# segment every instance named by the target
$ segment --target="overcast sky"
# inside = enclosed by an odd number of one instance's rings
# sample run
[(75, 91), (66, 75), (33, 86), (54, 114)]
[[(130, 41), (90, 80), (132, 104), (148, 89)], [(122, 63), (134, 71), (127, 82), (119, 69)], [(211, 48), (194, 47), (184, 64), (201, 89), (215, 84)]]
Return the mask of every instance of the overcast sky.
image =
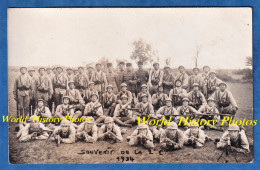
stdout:
[(200, 67), (204, 65), (209, 65), (213, 68), (245, 68), (245, 56), (252, 56), (252, 13), (251, 8), (149, 8), (140, 8), (136, 9), (130, 8), (40, 8), (13, 8), (8, 10), (8, 53), (9, 65), (19, 66), (23, 65), (28, 66), (36, 65), (54, 65), (58, 64), (70, 66), (79, 66), (89, 62), (94, 62), (103, 57), (107, 57), (110, 61), (115, 63), (115, 58), (128, 58), (130, 62), (130, 56), (133, 49), (132, 42), (140, 38), (151, 44), (154, 49), (158, 51), (161, 66), (165, 66), (165, 59), (172, 56), (171, 66), (176, 68), (179, 64), (189, 68), (195, 67), (193, 57), (196, 52), (196, 46), (200, 46), (199, 59), (198, 63)]

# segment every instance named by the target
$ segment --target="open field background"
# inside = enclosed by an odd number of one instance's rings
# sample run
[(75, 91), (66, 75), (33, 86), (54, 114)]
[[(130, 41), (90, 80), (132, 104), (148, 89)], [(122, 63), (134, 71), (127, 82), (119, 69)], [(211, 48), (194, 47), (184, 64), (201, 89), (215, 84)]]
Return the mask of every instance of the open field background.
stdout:
[[(95, 144), (88, 144), (83, 142), (79, 142), (72, 144), (63, 144), (58, 147), (57, 148), (55, 143), (50, 140), (48, 144), (43, 150), (44, 141), (36, 141), (24, 143), (19, 143), (16, 138), (16, 134), (14, 130), (17, 125), (13, 123), (9, 125), (9, 162), (13, 164), (34, 164), (57, 163), (122, 163), (120, 162), (129, 163), (205, 163), (209, 163), (216, 162), (222, 151), (217, 149), (216, 148), (213, 142), (207, 142), (203, 148), (198, 149), (194, 149), (190, 147), (184, 147), (184, 149), (172, 152), (160, 152), (159, 144), (155, 143), (155, 149), (150, 152), (140, 147), (130, 147), (126, 141), (126, 137), (129, 136), (136, 127), (128, 128), (126, 134), (123, 135), (124, 140), (122, 143), (110, 144), (101, 140)], [(233, 94), (238, 104), (239, 108), (238, 112), (235, 118), (236, 120), (241, 119), (253, 120), (253, 86), (251, 82), (240, 81), (243, 77), (238, 74), (233, 74), (232, 70), (229, 71), (225, 70), (226, 75), (231, 77), (233, 81), (228, 82), (228, 88)], [(9, 87), (8, 91), (9, 115), (16, 116), (16, 105), (12, 94), (14, 79), (19, 73), (19, 67), (10, 67), (8, 74), (8, 81)], [(246, 132), (250, 145), (251, 152), (246, 155), (236, 153), (237, 160), (244, 163), (253, 161), (253, 127), (245, 127)], [(205, 130), (208, 136), (214, 139), (220, 137), (223, 132)], [(110, 154), (86, 154), (86, 151), (92, 151), (94, 150), (103, 151), (107, 150), (110, 151), (115, 150)], [(234, 156), (230, 155), (219, 161), (224, 163), (226, 158), (230, 162), (235, 162)], [(133, 161), (126, 161), (128, 156), (134, 159)], [(129, 154), (123, 154), (123, 151), (129, 151)]]

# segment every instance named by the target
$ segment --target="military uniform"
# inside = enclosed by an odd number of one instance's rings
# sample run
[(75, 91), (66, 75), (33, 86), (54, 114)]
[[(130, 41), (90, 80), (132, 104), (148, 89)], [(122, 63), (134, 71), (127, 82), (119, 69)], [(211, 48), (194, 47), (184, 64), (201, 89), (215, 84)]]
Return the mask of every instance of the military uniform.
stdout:
[(140, 97), (144, 94), (146, 94), (148, 97), (148, 102), (152, 103), (150, 102), (152, 102), (152, 98), (150, 94), (147, 92), (142, 92), (142, 91), (138, 93), (137, 98), (137, 102), (142, 102), (142, 97)]
[(36, 107), (35, 112), (34, 110), (34, 115), (37, 116), (39, 116), (45, 118), (52, 118), (52, 116), (49, 108), (45, 106), (41, 107)]
[(66, 91), (68, 87), (68, 83), (67, 76), (65, 74), (61, 73), (60, 74), (56, 74), (54, 78), (53, 79), (54, 96), (55, 106), (56, 106), (62, 103), (62, 99), (65, 94), (66, 96)]
[[(202, 91), (205, 97), (208, 98), (209, 97), (207, 93), (207, 84), (209, 80), (209, 72), (205, 73), (207, 72), (203, 72), (201, 75), (201, 76), (203, 80), (203, 90)], [(205, 67), (204, 65), (203, 69)], [(208, 67), (207, 65), (206, 67)]]
[(125, 71), (123, 74), (123, 82), (127, 84), (128, 90), (133, 94), (137, 95), (136, 91), (137, 89), (136, 90), (137, 86), (137, 78), (134, 72), (135, 71)]
[(149, 85), (149, 93), (152, 95), (156, 93), (157, 91), (158, 86), (161, 86), (162, 84), (163, 76), (163, 72), (159, 70), (154, 70), (150, 72), (149, 77), (148, 83)]
[(198, 74), (196, 75), (191, 75), (189, 78), (189, 91), (193, 90), (192, 89), (192, 87), (194, 83), (198, 83), (199, 84), (199, 88), (201, 91), (202, 92), (203, 92), (203, 88), (204, 82), (202, 77), (200, 77), (202, 76)]
[[(109, 93), (107, 92), (103, 94), (102, 97), (102, 103), (104, 107), (104, 109), (107, 109), (107, 115), (112, 116), (113, 116), (115, 107), (116, 107), (117, 99), (116, 95), (113, 92)], [(113, 88), (113, 86), (111, 85), (106, 88), (110, 87)]]
[[(89, 103), (90, 101), (91, 103), (91, 99), (90, 99), (92, 95), (93, 94), (97, 94), (98, 92), (98, 91), (94, 89), (92, 91), (89, 87), (89, 89), (86, 89), (84, 97), (85, 104)], [(94, 82), (90, 82), (89, 85), (90, 86), (92, 84), (94, 84)]]
[(48, 102), (51, 98), (53, 94), (53, 88), (51, 80), (46, 76), (44, 74), (43, 76), (39, 76), (35, 81), (35, 89), (36, 97), (37, 101), (39, 99), (44, 99), (44, 105), (47, 106)]
[(96, 91), (98, 91), (99, 95), (100, 98), (101, 96), (101, 95), (105, 90), (105, 86), (107, 85), (107, 81), (105, 73), (104, 73), (101, 71), (97, 71), (95, 72), (94, 72), (91, 78), (91, 81), (94, 82), (94, 86)]
[(138, 69), (135, 74), (137, 79), (137, 93), (141, 92), (141, 85), (146, 84), (147, 84), (149, 78), (149, 74), (146, 70), (140, 69)]
[(170, 91), (170, 90), (174, 88), (174, 78), (173, 74), (169, 73), (165, 73), (163, 74), (162, 83), (164, 91), (163, 92), (168, 95), (169, 95)]
[[(103, 112), (102, 105), (97, 101), (94, 102), (92, 101), (86, 105), (84, 112), (84, 116), (92, 116), (96, 121), (96, 123), (100, 123), (103, 122), (106, 116), (103, 115)], [(97, 95), (96, 93), (95, 95)]]
[(14, 84), (13, 93), (17, 102), (18, 102), (18, 106), (17, 111), (21, 114), (16, 116), (24, 115), (26, 115), (25, 116), (29, 114), (29, 105), (30, 99), (29, 94), (29, 90), (32, 89), (32, 84), (30, 76), (27, 74), (23, 74), (25, 75), (19, 75), (15, 80)]
[[(203, 147), (206, 139), (206, 136), (203, 130), (199, 129), (198, 125), (195, 126), (198, 128), (198, 133), (196, 134), (192, 134), (190, 129), (187, 129), (184, 133), (184, 144), (187, 145), (194, 145), (192, 146), (196, 148)], [(191, 126), (194, 126), (194, 124), (191, 124)]]
[[(61, 126), (57, 127), (54, 131), (53, 133), (54, 137), (54, 139), (58, 139), (59, 138), (61, 143), (65, 143), (70, 144), (75, 143), (75, 139), (76, 131), (74, 127), (72, 126), (67, 122), (61, 122)], [(63, 132), (61, 127), (63, 126), (67, 126), (69, 127), (68, 131), (64, 132)]]
[[(116, 102), (121, 103), (121, 99), (122, 95), (126, 95), (128, 98), (127, 104), (131, 105), (133, 98), (132, 93), (130, 91), (126, 90), (127, 91), (120, 91), (117, 95), (117, 97), (118, 101)], [(123, 84), (122, 82), (121, 87), (126, 86), (127, 86), (124, 82)]]
[[(138, 109), (138, 111), (134, 111), (134, 117), (136, 117), (136, 122), (138, 118), (137, 116), (140, 116), (142, 120), (142, 117), (148, 117), (150, 115), (154, 115), (155, 113), (154, 114), (154, 109), (151, 103), (147, 102), (146, 103), (142, 102), (140, 102), (136, 104), (136, 109)], [(147, 96), (146, 94), (145, 96)]]
[(200, 91), (196, 91), (192, 90), (192, 91), (188, 93), (187, 97), (189, 98), (190, 103), (189, 105), (198, 110), (201, 106), (207, 104), (206, 100), (202, 92)]
[[(32, 114), (30, 110), (30, 115), (32, 115), (34, 110), (35, 110), (36, 100), (37, 102), (36, 98), (35, 89), (35, 85), (36, 77), (32, 75), (30, 75), (32, 88), (29, 90), (29, 94), (30, 100), (29, 105), (32, 111)], [(28, 72), (32, 71), (35, 72), (35, 70), (36, 69), (32, 68), (28, 70)]]
[(153, 105), (155, 110), (159, 109), (160, 107), (165, 106), (165, 101), (168, 96), (167, 95), (163, 93), (158, 92), (152, 95), (152, 105)]
[[(81, 139), (82, 141), (82, 138), (85, 142), (90, 143), (95, 143), (97, 140), (97, 135), (98, 129), (94, 122), (94, 118), (92, 117), (87, 117), (85, 118), (90, 118), (90, 121), (88, 122), (84, 122), (79, 125), (77, 129), (76, 135), (76, 139), (80, 140)], [(88, 128), (87, 124), (88, 124), (91, 123), (94, 125), (90, 128)]]
[[(209, 97), (218, 89), (220, 88), (218, 88), (220, 81), (221, 83), (221, 80), (215, 77), (216, 78), (211, 79), (213, 78), (209, 78), (206, 85), (207, 89), (207, 94)], [(215, 72), (210, 72), (211, 75), (213, 73), (216, 74)]]
[[(63, 118), (64, 120), (66, 116), (73, 116), (74, 114), (74, 110), (73, 106), (72, 106), (68, 104), (60, 104), (62, 105), (58, 105), (56, 109), (55, 116), (56, 117), (57, 117), (63, 120)], [(71, 99), (68, 97), (70, 96), (64, 96), (62, 100), (63, 102), (65, 98)]]
[(182, 104), (182, 98), (183, 98), (187, 95), (187, 91), (184, 89), (180, 87), (175, 87), (172, 89), (171, 90), (169, 94), (169, 99), (170, 97), (172, 101), (172, 105), (175, 107), (181, 106)]
[(113, 86), (113, 90), (114, 94), (117, 94), (119, 90), (118, 87), (118, 85), (119, 83), (117, 74), (113, 72), (110, 72), (106, 73), (107, 84), (111, 84)]
[(157, 116), (160, 120), (164, 115), (165, 117), (165, 119), (169, 120), (171, 116), (173, 121), (176, 115), (177, 117), (178, 113), (177, 111), (174, 107), (170, 106), (171, 107), (166, 106), (162, 106), (161, 109), (160, 107), (156, 113), (156, 118)]
[(78, 89), (82, 97), (84, 97), (85, 91), (88, 87), (88, 85), (89, 81), (87, 76), (83, 73), (79, 73), (75, 78), (75, 85), (76, 89)]
[(175, 82), (177, 80), (181, 81), (182, 85), (182, 88), (186, 90), (188, 90), (189, 84), (189, 75), (188, 77), (187, 73), (183, 72), (184, 73), (178, 73), (176, 77), (176, 78)]

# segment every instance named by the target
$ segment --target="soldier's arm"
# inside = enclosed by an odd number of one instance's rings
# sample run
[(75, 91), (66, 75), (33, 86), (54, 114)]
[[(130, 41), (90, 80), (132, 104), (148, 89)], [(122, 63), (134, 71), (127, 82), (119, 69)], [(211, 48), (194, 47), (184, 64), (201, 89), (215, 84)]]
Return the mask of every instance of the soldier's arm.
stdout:
[(96, 115), (98, 116), (102, 116), (103, 115), (103, 111), (102, 107), (99, 107), (97, 110)]
[(241, 136), (241, 147), (247, 151), (249, 152), (250, 151), (249, 148), (249, 143), (247, 137), (245, 133), (245, 131), (241, 131), (239, 132)]
[(116, 139), (120, 142), (123, 142), (123, 138), (121, 134), (121, 131), (119, 127), (117, 127), (113, 130), (115, 130)]
[(216, 144), (218, 145), (216, 145), (218, 149), (225, 148), (227, 146), (228, 140), (227, 141), (228, 137), (228, 132), (225, 132), (220, 139), (220, 141)]
[(205, 98), (205, 97), (202, 92), (200, 92), (201, 100), (203, 105), (206, 105), (207, 103), (206, 99)]
[(149, 110), (150, 108), (150, 113), (148, 114), (155, 114), (154, 109), (152, 105), (153, 104), (149, 104), (148, 108), (149, 107), (150, 107)]
[(204, 144), (205, 142), (206, 135), (205, 134), (203, 130), (199, 130), (199, 132), (197, 140), (199, 143)]
[(184, 74), (184, 78), (182, 84), (183, 87), (188, 87), (189, 86), (188, 82), (189, 76), (186, 74)]
[(84, 115), (87, 116), (91, 110), (90, 109), (90, 104), (88, 103), (85, 107), (84, 111)]
[(160, 144), (165, 143), (166, 143), (165, 138), (166, 140), (166, 134), (165, 130), (163, 130), (160, 136)]
[(150, 102), (152, 102), (152, 98), (150, 94), (148, 92), (148, 102), (152, 103)]
[(70, 126), (70, 131), (69, 138), (63, 138), (60, 140), (64, 143), (66, 143), (70, 144), (75, 142), (75, 137), (76, 131), (74, 127), (72, 126)]
[(163, 79), (163, 73), (164, 72), (160, 71), (160, 77), (158, 85), (160, 85), (158, 86), (162, 85)]
[(49, 108), (47, 107), (45, 107), (45, 113), (43, 113), (44, 117), (48, 118), (52, 118), (51, 112)]
[(181, 130), (177, 130), (178, 138), (178, 140), (176, 145), (176, 149), (179, 149), (183, 147), (184, 141), (184, 136), (182, 131)]
[(205, 112), (205, 107), (207, 106), (203, 105), (199, 108), (198, 112), (203, 113)]
[(189, 133), (190, 135), (190, 129), (188, 129), (184, 132), (183, 136), (184, 144), (189, 144), (190, 137)]
[(163, 114), (164, 108), (165, 107), (162, 107), (158, 109), (156, 113), (156, 116), (160, 118), (163, 117), (164, 113)]
[(131, 104), (133, 97), (131, 92), (129, 90), (128, 92), (128, 99), (127, 103), (130, 104)]
[(98, 131), (98, 135), (97, 133), (98, 137), (98, 139), (103, 139), (105, 136), (105, 132), (104, 134), (105, 130), (105, 125), (104, 125), (100, 127)]
[(150, 73), (146, 72), (148, 73), (148, 85), (150, 85), (151, 84), (152, 74), (153, 71), (148, 72)]
[(157, 95), (155, 94), (153, 94), (151, 100), (152, 98), (152, 104), (155, 105), (158, 103)]
[(153, 136), (152, 132), (148, 129), (148, 133), (147, 134), (146, 139), (152, 142), (153, 142)]
[(94, 125), (92, 129), (92, 136), (90, 136), (91, 142), (93, 142), (93, 143), (97, 141), (98, 135), (97, 136), (98, 130), (98, 129), (96, 125)]
[(119, 112), (120, 108), (119, 104), (117, 104), (114, 111), (114, 117), (119, 117), (120, 115), (120, 114)]
[[(85, 104), (85, 103), (79, 91), (77, 89), (76, 94), (77, 92), (76, 96), (78, 96), (79, 103), (81, 104)], [(84, 95), (85, 95), (85, 94), (84, 93)]]
[(17, 77), (14, 82), (14, 86), (13, 91), (14, 97), (16, 98), (17, 93), (18, 79)]
[(237, 107), (238, 108), (237, 104), (231, 92), (229, 90), (228, 92), (228, 96), (231, 103), (233, 107)]

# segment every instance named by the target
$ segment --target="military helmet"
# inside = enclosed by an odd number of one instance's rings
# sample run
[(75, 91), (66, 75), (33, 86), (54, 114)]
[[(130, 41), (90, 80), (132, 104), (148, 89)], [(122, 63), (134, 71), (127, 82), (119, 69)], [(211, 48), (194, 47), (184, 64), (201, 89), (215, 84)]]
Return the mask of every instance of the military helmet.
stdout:
[(173, 100), (169, 97), (168, 97), (164, 100), (167, 101), (171, 101)]
[(219, 87), (222, 83), (223, 84), (226, 86), (228, 85), (226, 83), (222, 81), (222, 82), (219, 83)]
[(147, 125), (145, 125), (142, 123), (138, 125), (137, 129), (147, 129), (148, 128)]
[(36, 70), (32, 67), (31, 66), (28, 70), (28, 72), (33, 71), (34, 71)]
[(170, 65), (166, 65), (165, 64), (164, 69), (169, 68), (170, 68)]
[(174, 122), (170, 122), (169, 127), (168, 125), (167, 129), (178, 129), (178, 125)]
[(113, 87), (111, 84), (107, 85), (106, 89), (107, 88), (112, 88), (113, 90)]
[(81, 69), (85, 70), (84, 69), (84, 67), (80, 66), (79, 65), (78, 70)]
[(143, 61), (138, 61), (138, 65), (143, 65)]
[(121, 65), (125, 65), (125, 62), (121, 61), (119, 64), (119, 65), (123, 64)]
[(71, 81), (68, 82), (68, 85), (71, 83), (75, 84), (75, 82), (71, 80)]
[(69, 67), (65, 70), (74, 70), (70, 67)]
[(69, 99), (70, 101), (70, 97), (68, 96), (63, 96), (62, 100), (63, 102), (65, 98)]
[(40, 98), (36, 101), (40, 102), (38, 101), (43, 101), (44, 103), (44, 99)]
[(87, 70), (89, 68), (93, 68), (93, 66), (91, 65), (87, 65)]
[(99, 65), (101, 66), (101, 63), (97, 62), (99, 63), (96, 63), (96, 66)]
[(197, 70), (199, 71), (199, 69), (200, 68), (196, 67), (192, 69), (194, 70), (192, 71)]
[(62, 121), (60, 124), (60, 126), (70, 126), (70, 125), (69, 121)]
[[(94, 123), (95, 121), (95, 119), (91, 116), (85, 117), (87, 120), (90, 120), (85, 123), (91, 124), (89, 123)], [(82, 118), (83, 118), (83, 117), (82, 116)]]
[(141, 96), (141, 98), (146, 97), (147, 97), (149, 96), (145, 93), (144, 92)]
[(209, 68), (209, 69), (211, 68), (207, 65), (206, 65), (204, 66), (203, 67), (203, 71), (205, 68)]
[(20, 72), (21, 70), (21, 69), (25, 68), (27, 71), (27, 67), (22, 66), (21, 68), (20, 66)]
[(130, 63), (126, 63), (126, 67), (129, 67), (133, 65)]
[(178, 69), (182, 68), (186, 68), (185, 67), (181, 65), (181, 66), (178, 67)]
[(215, 101), (213, 97), (209, 97), (208, 100), (209, 101)]
[(92, 85), (96, 84), (93, 82), (89, 82), (89, 85), (94, 84)]
[(146, 87), (147, 89), (147, 85), (146, 84), (142, 84), (141, 87), (141, 88)]
[(198, 123), (197, 123), (193, 121), (189, 124), (189, 127), (199, 127)]
[(127, 84), (126, 83), (122, 83), (121, 86), (122, 87), (127, 87)]
[(228, 129), (228, 131), (240, 131), (239, 125), (238, 127), (236, 124), (231, 124)]
[(52, 70), (52, 67), (49, 66), (45, 69), (48, 70)]
[(196, 86), (199, 87), (199, 84), (197, 83), (195, 83), (191, 86), (194, 87)]
[(99, 97), (98, 93), (94, 92), (95, 93), (92, 93), (90, 97), (94, 96), (94, 95), (98, 97), (99, 99)]
[(110, 63), (107, 63), (107, 67), (112, 67), (112, 63), (108, 62)]
[(61, 66), (57, 66), (56, 69), (61, 68), (63, 71), (63, 67)]
[(181, 100), (184, 101), (188, 101), (190, 100), (186, 97), (185, 97)]
[(43, 69), (44, 70), (46, 69), (43, 67), (41, 67), (37, 70), (39, 71)]
[(153, 64), (153, 68), (155, 65), (159, 65), (159, 63), (158, 62), (154, 62)]
[(128, 99), (128, 96), (124, 94), (121, 96), (121, 99), (125, 98)]
[(114, 121), (112, 117), (106, 117), (104, 121), (105, 125), (107, 123), (110, 123)]
[(214, 71), (210, 71), (209, 74), (216, 74), (216, 72)]

